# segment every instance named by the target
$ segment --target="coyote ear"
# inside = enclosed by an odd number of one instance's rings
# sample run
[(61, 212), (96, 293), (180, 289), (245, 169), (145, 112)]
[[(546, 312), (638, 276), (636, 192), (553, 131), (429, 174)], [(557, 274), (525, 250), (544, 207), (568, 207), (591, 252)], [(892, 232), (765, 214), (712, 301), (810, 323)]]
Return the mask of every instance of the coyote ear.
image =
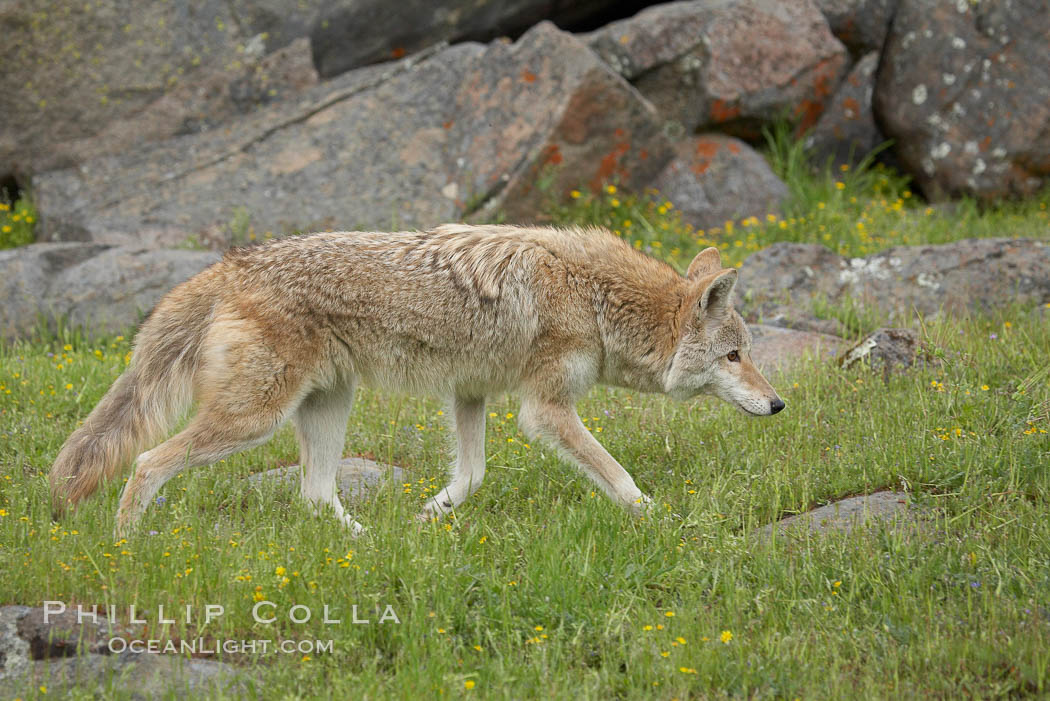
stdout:
[(710, 276), (709, 281), (700, 298), (699, 306), (701, 314), (705, 317), (719, 318), (728, 313), (732, 306), (732, 295), (737, 279), (737, 269), (729, 268)]
[(698, 280), (705, 275), (718, 271), (722, 268), (719, 251), (716, 247), (708, 247), (696, 255), (689, 266), (686, 277), (693, 280)]

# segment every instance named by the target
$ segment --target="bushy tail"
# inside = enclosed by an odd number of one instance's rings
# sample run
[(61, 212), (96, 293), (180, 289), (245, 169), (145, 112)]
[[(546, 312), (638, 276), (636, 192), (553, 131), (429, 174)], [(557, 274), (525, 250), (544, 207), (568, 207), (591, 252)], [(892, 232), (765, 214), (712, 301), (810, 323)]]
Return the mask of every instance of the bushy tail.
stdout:
[(52, 509), (56, 518), (94, 492), (102, 482), (119, 476), (143, 449), (154, 444), (170, 431), (178, 416), (187, 409), (192, 400), (193, 377), (205, 328), (207, 313), (192, 316), (163, 314), (159, 305), (141, 329), (131, 365), (116, 381), (81, 425), (71, 435), (61, 449), (49, 473)]

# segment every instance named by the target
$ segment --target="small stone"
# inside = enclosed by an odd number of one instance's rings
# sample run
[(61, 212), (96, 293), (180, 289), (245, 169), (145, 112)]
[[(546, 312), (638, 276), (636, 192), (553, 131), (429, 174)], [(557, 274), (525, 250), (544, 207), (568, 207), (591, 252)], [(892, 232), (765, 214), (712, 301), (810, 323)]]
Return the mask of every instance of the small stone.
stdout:
[[(347, 457), (340, 461), (336, 479), (341, 497), (347, 500), (362, 500), (380, 488), (383, 483), (392, 479), (396, 482), (404, 481), (404, 471), (399, 467), (381, 464), (366, 458), (358, 457)], [(257, 484), (268, 481), (292, 482), (297, 488), (300, 480), (300, 465), (293, 465), (253, 474), (248, 478), (250, 482)]]
[(915, 524), (923, 514), (911, 504), (910, 497), (905, 493), (883, 491), (868, 495), (846, 498), (807, 512), (785, 518), (756, 530), (756, 536), (763, 540), (771, 538), (775, 530), (779, 536), (808, 535), (820, 535), (832, 532), (851, 532), (884, 524), (896, 525)]
[(917, 362), (932, 363), (932, 357), (915, 330), (903, 328), (881, 328), (869, 334), (839, 357), (838, 362), (843, 368), (849, 368), (861, 362), (865, 363), (872, 369), (881, 369), (885, 371), (910, 368)]

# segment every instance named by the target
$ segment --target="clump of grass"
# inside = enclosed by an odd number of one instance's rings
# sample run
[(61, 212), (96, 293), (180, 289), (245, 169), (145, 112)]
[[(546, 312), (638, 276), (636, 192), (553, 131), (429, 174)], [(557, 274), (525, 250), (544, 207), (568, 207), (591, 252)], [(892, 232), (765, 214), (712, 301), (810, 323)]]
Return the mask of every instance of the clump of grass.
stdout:
[(0, 249), (11, 248), (28, 244), (34, 242), (34, 226), (37, 216), (31, 201), (27, 198), (20, 198), (12, 204), (0, 200)]

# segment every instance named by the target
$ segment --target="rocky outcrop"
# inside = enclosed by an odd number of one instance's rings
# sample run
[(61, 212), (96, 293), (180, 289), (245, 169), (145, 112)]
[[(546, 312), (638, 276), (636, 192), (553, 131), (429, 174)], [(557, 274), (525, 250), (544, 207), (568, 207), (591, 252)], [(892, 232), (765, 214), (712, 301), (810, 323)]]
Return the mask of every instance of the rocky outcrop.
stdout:
[(875, 120), (872, 105), (875, 76), (879, 61), (879, 53), (871, 52), (858, 61), (838, 89), (820, 118), (805, 138), (805, 145), (812, 157), (814, 162), (822, 166), (827, 163), (837, 168), (843, 165), (855, 166), (886, 141)]
[(682, 214), (684, 220), (697, 228), (705, 229), (723, 225), (727, 221), (753, 216), (764, 217), (769, 213), (781, 213), (781, 203), (788, 195), (788, 188), (773, 172), (764, 158), (745, 143), (735, 138), (717, 134), (705, 134), (684, 140), (676, 146), (676, 156), (667, 166), (653, 184), (660, 193), (671, 201)]
[(673, 154), (650, 104), (573, 36), (543, 22), (515, 43), (465, 44), (391, 64), (355, 71), (323, 84), (295, 102), (284, 102), (241, 119), (231, 128), (184, 136), (118, 157), (98, 159), (78, 168), (44, 174), (35, 181), (35, 195), (40, 217), (39, 235), (50, 240), (88, 240), (123, 244), (174, 245), (190, 238), (220, 249), (240, 237), (301, 230), (422, 228), (497, 209), (516, 221), (531, 221), (547, 199), (565, 194), (582, 180), (596, 185), (612, 177), (637, 190), (650, 182)]
[(14, 249), (0, 251), (0, 338), (8, 340), (31, 335), (41, 322), (53, 325), (58, 319), (73, 326), (89, 326), (95, 332), (120, 332), (137, 323), (164, 293), (217, 260), (218, 254), (198, 251), (128, 248), (86, 243), (41, 243)]
[(862, 258), (845, 258), (817, 244), (776, 243), (748, 257), (741, 268), (737, 295), (751, 304), (789, 299), (796, 306), (808, 306), (817, 297), (833, 300), (845, 297), (875, 307), (887, 315), (911, 318), (913, 311), (929, 316), (943, 311), (964, 313), (972, 309), (990, 310), (1013, 303), (1044, 303), (1050, 301), (1050, 244), (1035, 239), (969, 239), (941, 245), (899, 246)]
[(811, 0), (731, 0), (715, 3), (700, 1), (675, 2), (648, 8), (632, 18), (614, 22), (586, 36), (589, 44), (613, 67), (632, 82), (657, 108), (663, 117), (678, 123), (686, 131), (717, 128), (754, 137), (758, 126), (788, 114), (799, 118), (804, 128), (814, 124), (847, 68), (847, 50), (830, 32), (826, 20)]
[[(8, 0), (0, 4), (0, 115), (0, 178), (17, 172), (24, 181), (34, 173), (76, 165), (98, 155), (119, 153), (150, 141), (204, 130), (257, 107), (295, 95), (307, 83), (317, 83), (316, 67), (325, 79), (364, 65), (402, 58), (444, 41), (484, 40), (521, 33), (544, 18), (568, 27), (612, 11), (622, 11), (612, 0), (587, 0), (572, 3), (535, 0), (479, 3), (474, 0), (410, 0), (398, 3), (395, 11), (384, 0), (339, 0), (323, 3), (288, 0), (195, 0), (145, 3), (129, 13), (127, 5), (116, 0), (72, 3), (61, 0)], [(646, 4), (634, 0), (628, 8)]]
[(896, 140), (895, 153), (928, 197), (938, 199), (967, 194), (986, 200), (1030, 194), (1041, 188), (1050, 172), (1050, 29), (1050, 13), (1042, 0), (1014, 0), (1010, 2), (940, 2), (933, 0), (901, 0), (884, 49), (874, 99), (875, 112), (886, 135)]

